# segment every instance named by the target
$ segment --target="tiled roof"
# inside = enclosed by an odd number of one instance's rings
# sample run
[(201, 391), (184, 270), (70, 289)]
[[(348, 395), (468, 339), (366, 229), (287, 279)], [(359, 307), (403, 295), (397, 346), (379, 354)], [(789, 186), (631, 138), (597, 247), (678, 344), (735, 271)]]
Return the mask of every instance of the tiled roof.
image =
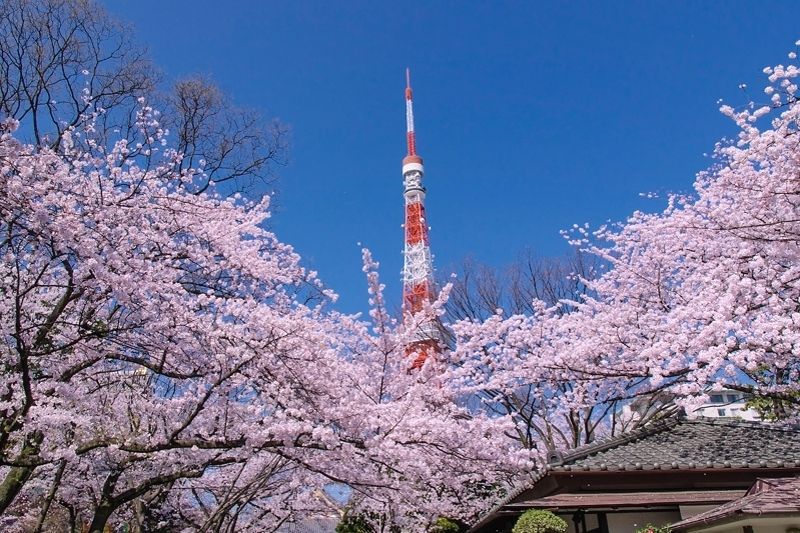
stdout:
[[(635, 431), (579, 447), (564, 453), (556, 452), (550, 454), (547, 465), (532, 476), (534, 484), (551, 472), (663, 470), (679, 470), (741, 468), (756, 469), (769, 468), (800, 468), (800, 447), (794, 443), (800, 442), (800, 428), (792, 428), (759, 422), (744, 421), (739, 419), (672, 417), (643, 427)], [(484, 516), (475, 527), (481, 524), (532, 486), (527, 484), (512, 492)]]
[(547, 468), (552, 471), (651, 470), (729, 468), (767, 468), (800, 467), (800, 448), (797, 444), (800, 432), (797, 428), (786, 428), (759, 422), (749, 422), (731, 419), (707, 418), (688, 419), (676, 418), (651, 425), (637, 431), (575, 449), (563, 455), (552, 454)]
[(746, 495), (730, 502), (672, 525), (671, 529), (683, 531), (695, 527), (723, 521), (755, 515), (794, 514), (800, 513), (800, 476), (790, 478), (760, 479)]

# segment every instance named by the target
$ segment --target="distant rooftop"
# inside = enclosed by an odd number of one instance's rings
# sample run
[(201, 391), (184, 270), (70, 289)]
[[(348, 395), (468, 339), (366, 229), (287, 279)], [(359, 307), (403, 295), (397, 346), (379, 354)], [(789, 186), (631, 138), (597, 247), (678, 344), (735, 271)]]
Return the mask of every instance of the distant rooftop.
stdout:
[(800, 476), (789, 478), (759, 479), (745, 496), (672, 525), (673, 530), (684, 531), (694, 527), (705, 526), (752, 517), (762, 517), (800, 513)]
[(277, 533), (333, 533), (339, 521), (339, 517), (315, 517), (311, 518), (305, 518), (295, 522), (287, 522), (283, 524), (277, 529)]

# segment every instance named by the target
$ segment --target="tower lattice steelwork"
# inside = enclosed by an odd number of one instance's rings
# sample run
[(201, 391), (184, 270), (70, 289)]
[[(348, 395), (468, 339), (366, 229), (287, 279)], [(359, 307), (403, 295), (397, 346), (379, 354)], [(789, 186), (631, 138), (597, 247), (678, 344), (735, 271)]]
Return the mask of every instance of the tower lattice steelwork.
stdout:
[(405, 93), (406, 105), (407, 135), (407, 154), (402, 163), (402, 171), (404, 182), (405, 214), (405, 239), (403, 281), (403, 310), (405, 324), (415, 326), (414, 338), (406, 345), (406, 355), (413, 358), (412, 368), (420, 368), (428, 358), (439, 352), (444, 342), (438, 319), (432, 316), (420, 319), (419, 313), (424, 310), (425, 304), (434, 301), (436, 294), (432, 257), (429, 239), (429, 227), (426, 219), (424, 203), (426, 190), (423, 184), (424, 171), (422, 158), (417, 154), (414, 126), (412, 90), (410, 84), (410, 74), (407, 68)]

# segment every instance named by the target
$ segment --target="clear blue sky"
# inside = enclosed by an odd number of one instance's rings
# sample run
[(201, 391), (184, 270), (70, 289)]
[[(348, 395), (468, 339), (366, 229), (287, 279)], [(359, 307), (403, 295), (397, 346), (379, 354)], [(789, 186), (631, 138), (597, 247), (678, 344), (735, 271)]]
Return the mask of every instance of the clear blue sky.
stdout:
[[(108, 10), (131, 23), (169, 79), (198, 72), (210, 76), (239, 103), (278, 117), (292, 127), (291, 165), (280, 170), (280, 197), (273, 227), (341, 297), (340, 307), (347, 311), (364, 310), (367, 297), (357, 242), (369, 246), (382, 265), (382, 275), (392, 299), (399, 302), (403, 207), (400, 162), (404, 154), (404, 67), (412, 67), (419, 151), (426, 161), (427, 208), (438, 272), (447, 272), (466, 255), (494, 265), (506, 264), (527, 247), (543, 255), (560, 255), (568, 250), (558, 231), (574, 224), (622, 220), (635, 209), (658, 210), (664, 203), (640, 198), (640, 193), (689, 191), (695, 173), (711, 164), (705, 155), (719, 138), (734, 133), (732, 125), (718, 113), (718, 98), (739, 106), (751, 97), (763, 101), (761, 68), (784, 61), (800, 35), (799, 2), (513, 2), (243, 1), (105, 0)], [(749, 84), (750, 97), (737, 88), (740, 82)]]

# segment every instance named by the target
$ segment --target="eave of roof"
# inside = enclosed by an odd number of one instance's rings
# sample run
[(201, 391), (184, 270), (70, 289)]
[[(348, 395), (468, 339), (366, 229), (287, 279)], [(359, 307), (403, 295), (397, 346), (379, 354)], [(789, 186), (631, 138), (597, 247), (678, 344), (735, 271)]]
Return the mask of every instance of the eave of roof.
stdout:
[(746, 490), (691, 490), (689, 491), (596, 493), (582, 494), (558, 494), (517, 503), (506, 504), (506, 508), (579, 508), (583, 509), (617, 507), (637, 507), (645, 505), (660, 505), (709, 504), (729, 502), (745, 495)]

